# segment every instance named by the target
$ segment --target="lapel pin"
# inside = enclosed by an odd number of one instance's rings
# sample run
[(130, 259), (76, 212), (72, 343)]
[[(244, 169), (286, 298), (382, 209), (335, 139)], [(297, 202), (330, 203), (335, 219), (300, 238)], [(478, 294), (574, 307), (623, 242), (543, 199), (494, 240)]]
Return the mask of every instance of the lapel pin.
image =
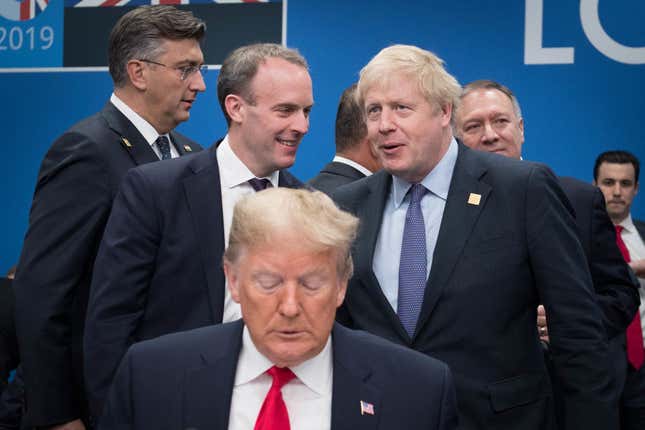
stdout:
[(481, 200), (481, 195), (479, 194), (474, 193), (470, 193), (468, 199), (467, 203), (471, 205), (479, 205)]
[(366, 402), (361, 400), (360, 403), (361, 415), (374, 415), (375, 413), (373, 404)]
[(128, 148), (132, 148), (132, 146), (130, 142), (129, 142), (127, 138), (123, 137), (121, 137), (121, 139), (124, 145)]
[(192, 152), (192, 148), (188, 145), (185, 145), (183, 146), (185, 151), (188, 152)]

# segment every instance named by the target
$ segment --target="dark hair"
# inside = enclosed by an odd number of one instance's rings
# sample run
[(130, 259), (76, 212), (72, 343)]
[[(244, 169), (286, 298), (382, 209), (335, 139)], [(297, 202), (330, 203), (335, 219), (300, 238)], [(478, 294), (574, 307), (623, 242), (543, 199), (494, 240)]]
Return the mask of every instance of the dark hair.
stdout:
[(349, 149), (357, 145), (367, 134), (367, 129), (364, 114), (356, 98), (356, 92), (357, 84), (354, 84), (345, 89), (341, 96), (336, 116), (335, 129), (335, 134), (336, 152), (340, 153)]
[(635, 174), (635, 183), (638, 183), (639, 179), (640, 164), (638, 159), (630, 152), (622, 150), (614, 150), (601, 153), (596, 159), (593, 170), (594, 180), (597, 181), (599, 168), (602, 163), (626, 164), (630, 163), (633, 165)]
[(127, 62), (133, 59), (154, 60), (164, 53), (162, 45), (165, 40), (175, 40), (194, 39), (201, 42), (206, 30), (206, 24), (189, 11), (181, 10), (171, 6), (157, 5), (153, 6), (142, 6), (132, 10), (121, 17), (110, 32), (108, 52), (109, 68), (115, 87), (119, 88), (124, 86), (127, 81)]
[(254, 104), (255, 100), (250, 88), (250, 83), (255, 76), (257, 72), (259, 65), (264, 62), (267, 58), (279, 58), (307, 69), (308, 67), (306, 60), (301, 56), (297, 50), (284, 47), (280, 45), (271, 43), (261, 43), (239, 47), (226, 57), (223, 63), (218, 76), (217, 87), (217, 94), (220, 105), (228, 125), (230, 125), (231, 119), (226, 111), (225, 102), (226, 97), (231, 94), (235, 94), (240, 96), (249, 103)]

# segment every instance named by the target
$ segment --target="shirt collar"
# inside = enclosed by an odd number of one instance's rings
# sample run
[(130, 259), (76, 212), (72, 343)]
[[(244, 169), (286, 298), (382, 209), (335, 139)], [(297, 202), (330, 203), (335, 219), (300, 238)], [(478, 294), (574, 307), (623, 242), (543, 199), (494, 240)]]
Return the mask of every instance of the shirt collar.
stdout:
[(633, 220), (630, 212), (627, 217), (622, 221), (617, 225), (619, 225), (623, 227), (624, 231), (626, 231), (630, 233), (636, 232), (636, 228), (633, 222)]
[(369, 176), (374, 172), (372, 172), (368, 169), (360, 164), (354, 161), (339, 155), (335, 155), (332, 161), (342, 163), (350, 166), (354, 168), (365, 175), (365, 176)]
[[(222, 186), (226, 188), (232, 188), (246, 183), (255, 176), (245, 164), (239, 159), (230, 146), (227, 134), (217, 148), (217, 156)], [(279, 171), (275, 171), (268, 176), (264, 177), (270, 181), (273, 187), (278, 187), (279, 183)]]
[[(141, 134), (148, 143), (148, 144), (152, 146), (160, 135), (153, 126), (133, 110), (124, 102), (116, 96), (113, 92), (109, 100), (135, 127)], [(172, 141), (168, 133), (165, 134), (171, 143)]]
[[(332, 353), (331, 336), (329, 336), (324, 348), (320, 353), (308, 360), (296, 366), (290, 368), (297, 378), (301, 382), (313, 391), (322, 396), (325, 392), (325, 387), (331, 386), (332, 380)], [(244, 326), (243, 333), (243, 342), (239, 357), (234, 385), (237, 386), (245, 384), (263, 375), (273, 364), (270, 360), (259, 352), (252, 340), (249, 332), (247, 326)]]
[[(428, 190), (445, 201), (447, 197), (458, 153), (458, 146), (456, 140), (453, 138), (446, 153), (439, 162), (424, 178), (420, 183)], [(402, 203), (408, 191), (412, 184), (398, 177), (393, 176), (393, 185), (392, 189), (395, 207), (399, 207)]]

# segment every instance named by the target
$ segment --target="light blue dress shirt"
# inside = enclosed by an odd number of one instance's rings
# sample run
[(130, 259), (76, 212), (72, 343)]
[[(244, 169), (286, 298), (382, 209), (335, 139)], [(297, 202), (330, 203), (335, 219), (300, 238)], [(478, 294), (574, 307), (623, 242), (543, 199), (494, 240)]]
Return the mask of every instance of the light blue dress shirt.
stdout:
[[(372, 267), (384, 294), (396, 313), (398, 301), (400, 255), (406, 214), (410, 198), (407, 193), (412, 184), (393, 176), (392, 186), (385, 205), (382, 222), (375, 249)], [(433, 255), (437, 240), (448, 193), (458, 153), (457, 141), (453, 138), (446, 153), (436, 166), (421, 182), (429, 191), (421, 201), (421, 207), (423, 214), (426, 233), (427, 267), (429, 272), (432, 266)]]

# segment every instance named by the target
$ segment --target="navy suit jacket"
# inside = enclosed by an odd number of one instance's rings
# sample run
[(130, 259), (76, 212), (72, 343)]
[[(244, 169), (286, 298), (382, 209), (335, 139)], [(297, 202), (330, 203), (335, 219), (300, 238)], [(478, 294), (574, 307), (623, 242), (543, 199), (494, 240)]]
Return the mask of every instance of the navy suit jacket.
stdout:
[(645, 240), (645, 222), (639, 220), (633, 219), (632, 219), (636, 228), (640, 235), (643, 240)]
[[(355, 273), (350, 283), (344, 304), (337, 314), (337, 320), (351, 327), (366, 330), (440, 359), (449, 365), (455, 378), (461, 429), (549, 429), (554, 427), (552, 392), (536, 328), (536, 309), (539, 302), (545, 305), (549, 319), (554, 365), (564, 381), (567, 428), (606, 429), (615, 417), (608, 397), (607, 345), (600, 311), (595, 301), (583, 249), (577, 239), (571, 207), (552, 172), (543, 165), (470, 150), (460, 144), (415, 336), (410, 339), (382, 291), (372, 269), (372, 262), (384, 207), (393, 180), (385, 171), (341, 188), (334, 196), (341, 206), (358, 215), (361, 221), (354, 251)], [(400, 250), (394, 249), (391, 257), (398, 260)]]
[[(26, 411), (25, 424), (29, 426), (47, 426), (87, 416), (83, 382), (82, 335), (93, 266), (97, 250), (120, 183), (126, 172), (132, 167), (158, 160), (156, 154), (131, 122), (111, 104), (107, 103), (101, 111), (73, 126), (54, 142), (41, 164), (30, 213), (28, 230), (26, 234), (14, 284), (16, 300), (16, 320), (26, 391)], [(180, 154), (201, 150), (200, 146), (177, 133), (171, 132), (171, 138)]]
[[(238, 321), (170, 335), (133, 345), (126, 355), (117, 373), (99, 428), (103, 430), (118, 429), (178, 429), (227, 429), (231, 399), (239, 353), (242, 343), (243, 321)], [(363, 332), (352, 331), (335, 324), (332, 332), (333, 368), (331, 430), (382, 430), (400, 429), (447, 430), (456, 428), (456, 409), (453, 386), (450, 372), (445, 364)], [(361, 414), (360, 400), (373, 404), (374, 415)]]
[(308, 185), (318, 190), (330, 195), (339, 187), (365, 177), (363, 173), (351, 166), (345, 163), (332, 161), (325, 166), (324, 167), (317, 176), (308, 181)]
[(638, 282), (624, 260), (616, 244), (615, 229), (607, 213), (604, 198), (601, 191), (597, 187), (573, 178), (560, 177), (559, 181), (574, 209), (575, 213), (578, 236), (586, 255), (597, 299), (604, 314), (604, 319), (609, 339), (619, 336), (623, 336), (627, 327), (631, 322), (639, 305)]
[[(216, 144), (209, 149), (194, 155), (142, 166), (129, 172), (116, 199), (97, 257), (88, 309), (84, 344), (87, 387), (92, 415), (98, 417), (119, 362), (132, 343), (170, 333), (222, 322), (225, 291), (225, 279), (221, 263), (225, 245), (219, 173), (216, 155)], [(280, 171), (279, 186), (299, 187), (303, 184), (286, 171)]]

